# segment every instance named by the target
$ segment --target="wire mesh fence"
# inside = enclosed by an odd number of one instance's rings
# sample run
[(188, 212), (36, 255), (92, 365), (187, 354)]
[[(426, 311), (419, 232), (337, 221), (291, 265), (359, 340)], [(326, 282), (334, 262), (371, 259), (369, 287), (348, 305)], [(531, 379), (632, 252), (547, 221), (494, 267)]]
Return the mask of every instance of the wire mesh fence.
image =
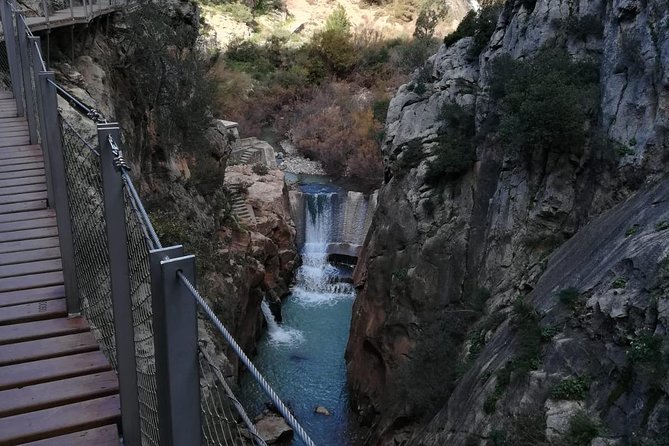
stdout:
[(2, 42), (0, 42), (0, 89), (5, 90), (11, 90), (12, 86), (11, 80), (10, 71), (8, 60), (7, 48), (4, 39), (4, 35), (1, 35)]
[(131, 294), (135, 347), (135, 353), (139, 403), (140, 407), (140, 425), (143, 445), (159, 445), (159, 428), (154, 340), (152, 303), (149, 256), (150, 246), (146, 231), (127, 187), (124, 187), (124, 192), (127, 240), (128, 246)]
[(199, 350), (200, 384), (201, 394), (202, 432), (205, 446), (267, 446), (255, 430), (255, 428), (227, 383), (218, 362), (213, 360), (201, 343)]
[(68, 198), (72, 225), (77, 284), (80, 295), (82, 312), (90, 323), (93, 332), (100, 345), (101, 349), (115, 369), (117, 368), (110, 275), (108, 259), (107, 238), (105, 228), (103, 194), (99, 158), (90, 144), (86, 142), (68, 122), (62, 119), (63, 150), (65, 162)]

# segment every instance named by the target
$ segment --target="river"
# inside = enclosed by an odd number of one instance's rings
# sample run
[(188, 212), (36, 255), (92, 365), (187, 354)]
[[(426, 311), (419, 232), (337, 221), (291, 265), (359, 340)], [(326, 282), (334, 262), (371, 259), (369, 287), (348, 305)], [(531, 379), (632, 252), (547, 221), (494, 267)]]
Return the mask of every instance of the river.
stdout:
[[(301, 247), (302, 263), (297, 272), (294, 286), (282, 306), (283, 323), (277, 324), (267, 305), (263, 306), (268, 328), (259, 343), (254, 362), (287, 405), (318, 446), (351, 446), (355, 444), (355, 427), (349, 412), (344, 353), (349, 334), (352, 306), (355, 299), (355, 290), (347, 280), (351, 277), (352, 267), (336, 266), (328, 262), (327, 245), (334, 240), (341, 219), (342, 197), (346, 198), (346, 191), (330, 185), (311, 184), (301, 187), (304, 197), (304, 243)], [(251, 415), (257, 415), (265, 408), (268, 400), (246, 374), (242, 379), (242, 398)], [(316, 406), (324, 406), (332, 415), (322, 415), (315, 412)], [(303, 444), (297, 438), (292, 444)]]

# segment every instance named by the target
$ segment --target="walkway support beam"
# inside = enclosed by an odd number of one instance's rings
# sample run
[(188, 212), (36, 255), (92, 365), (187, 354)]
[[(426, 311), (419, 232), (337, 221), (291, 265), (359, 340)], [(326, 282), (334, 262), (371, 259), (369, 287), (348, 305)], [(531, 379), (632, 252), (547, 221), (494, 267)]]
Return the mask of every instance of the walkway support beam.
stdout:
[(181, 272), (193, 284), (195, 280), (195, 256), (183, 256), (183, 248), (178, 246), (150, 251), (150, 257), (156, 373), (160, 441), (160, 446), (198, 446), (202, 445), (199, 375), (197, 322), (197, 306), (196, 302), (177, 273)]
[(18, 37), (18, 52), (20, 55), (20, 65), (22, 78), (22, 82), (25, 100), (25, 112), (28, 123), (30, 142), (32, 144), (39, 144), (36, 119), (38, 113), (35, 100), (35, 92), (33, 88), (33, 82), (31, 76), (32, 63), (31, 62), (31, 54), (28, 43), (28, 37), (24, 26), (22, 13), (16, 11), (14, 15), (18, 30), (17, 39)]
[(117, 123), (97, 125), (99, 144), (101, 172), (103, 189), (105, 222), (109, 260), (111, 288), (115, 333), (117, 368), (120, 390), (122, 431), (125, 446), (141, 446), (140, 420), (135, 353), (134, 330), (132, 308), (128, 246), (126, 228), (125, 203), (121, 174), (115, 165), (115, 155), (110, 141), (110, 137), (120, 145), (120, 131)]
[(43, 124), (42, 145), (48, 147), (44, 152), (45, 157), (49, 158), (48, 166), (51, 192), (48, 197), (53, 197), (53, 201), (49, 200), (48, 206), (56, 210), (56, 217), (62, 262), (62, 267), (68, 314), (75, 316), (80, 314), (80, 301), (77, 281), (72, 230), (68, 197), (65, 163), (63, 151), (63, 143), (59, 115), (57, 105), (57, 95), (55, 83), (55, 77), (53, 72), (39, 72), (36, 84), (41, 102), (42, 111), (40, 115)]

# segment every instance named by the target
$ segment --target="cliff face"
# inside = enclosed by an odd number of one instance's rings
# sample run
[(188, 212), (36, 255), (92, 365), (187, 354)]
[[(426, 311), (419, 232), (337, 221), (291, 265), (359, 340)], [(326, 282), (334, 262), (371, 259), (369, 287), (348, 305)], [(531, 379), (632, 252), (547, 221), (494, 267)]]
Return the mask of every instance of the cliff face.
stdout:
[[(579, 1), (541, 0), (536, 2), (509, 0), (504, 3), (494, 32), (480, 56), (471, 61), (472, 37), (464, 38), (448, 47), (442, 46), (411, 83), (401, 87), (389, 107), (383, 150), (387, 176), (356, 275), (360, 292), (354, 308), (350, 339), (346, 355), (353, 405), (372, 428), (369, 444), (505, 444), (502, 439), (528, 445), (564, 441), (572, 418), (581, 409), (601, 427), (598, 434), (628, 444), (661, 435), (669, 425), (666, 374), (629, 353), (647, 341), (666, 349), (666, 292), (660, 283), (666, 283), (663, 259), (669, 254), (669, 244), (663, 234), (666, 155), (669, 118), (669, 6), (662, 0)], [(452, 102), (474, 111), (478, 134), (498, 105), (491, 98), (491, 61), (505, 54), (517, 60), (533, 58), (544, 46), (563, 47), (576, 59), (594, 58), (599, 66), (599, 131), (626, 147), (618, 158), (605, 151), (549, 152), (527, 158), (503, 148), (495, 134), (476, 140), (476, 163), (459, 177), (436, 186), (425, 180), (433, 149), (443, 128), (442, 105)], [(578, 36), (564, 32), (564, 24), (590, 20), (601, 26), (601, 31)], [(564, 402), (556, 386), (581, 380), (586, 390)], [(522, 436), (524, 421), (542, 434), (532, 439)], [(412, 146), (420, 151), (415, 166), (408, 162)], [(570, 292), (577, 304), (564, 304)], [(425, 88), (415, 88), (419, 78)]]
[[(130, 161), (132, 175), (163, 244), (183, 244), (187, 252), (197, 255), (198, 286), (214, 310), (242, 347), (251, 353), (255, 348), (255, 343), (262, 332), (263, 319), (260, 304), (264, 296), (277, 300), (287, 294), (297, 257), (294, 227), (287, 204), (288, 194), (283, 181), (283, 173), (275, 169), (260, 177), (252, 173), (249, 166), (238, 174), (249, 184), (247, 198), (257, 217), (257, 225), (236, 224), (231, 217), (229, 192), (225, 188), (227, 162), (238, 135), (230, 131), (224, 122), (211, 118), (202, 125), (209, 150), (202, 154), (186, 144), (176, 148), (167, 155), (152, 153), (138, 153), (137, 148), (150, 137), (155, 137), (156, 129), (148, 126), (146, 120), (136, 119), (141, 114), (135, 98), (127, 96), (127, 88), (114, 88), (124, 81), (115, 52), (119, 49), (118, 30), (125, 31), (126, 23), (118, 17), (105, 32), (92, 26), (87, 34), (80, 36), (89, 46), (74, 41), (75, 51), (81, 51), (73, 62), (59, 53), (69, 54), (68, 48), (58, 48), (52, 61), (59, 83), (83, 102), (99, 110), (109, 121), (119, 121), (123, 134), (124, 150)], [(73, 109), (64, 100), (58, 100), (64, 117), (88, 140), (95, 144), (97, 136), (94, 123)], [(197, 6), (192, 2), (176, 1), (169, 5), (174, 21), (186, 27), (197, 26)]]

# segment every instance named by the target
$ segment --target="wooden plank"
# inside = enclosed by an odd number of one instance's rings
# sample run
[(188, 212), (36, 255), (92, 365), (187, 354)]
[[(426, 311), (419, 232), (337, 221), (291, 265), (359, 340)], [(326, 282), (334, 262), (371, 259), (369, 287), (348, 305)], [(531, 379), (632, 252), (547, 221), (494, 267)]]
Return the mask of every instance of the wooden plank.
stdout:
[(45, 238), (7, 242), (6, 243), (0, 242), (0, 253), (7, 253), (28, 250), (32, 250), (45, 248), (58, 247), (59, 245), (59, 241), (57, 237), (51, 237)]
[(8, 214), (4, 215), (0, 214), (0, 223), (13, 222), (23, 221), (28, 220), (42, 218), (55, 217), (55, 211), (52, 209), (43, 209), (41, 210), (24, 212), (22, 213), (18, 213)]
[(0, 124), (4, 123), (17, 122), (22, 122), (26, 123), (27, 121), (25, 117), (3, 117), (5, 118), (0, 118)]
[(21, 413), (43, 409), (56, 406), (114, 394), (118, 391), (118, 379), (114, 370), (55, 381), (14, 389), (3, 390), (0, 394), (0, 418)]
[(62, 263), (60, 259), (54, 259), (50, 260), (45, 260), (8, 265), (4, 266), (0, 266), (0, 279), (10, 277), (22, 275), (58, 271), (62, 271)]
[(37, 201), (33, 201), (18, 203), (8, 204), (4, 205), (0, 205), (0, 214), (7, 214), (19, 212), (23, 212), (33, 210), (37, 210), (46, 208), (46, 200), (41, 200)]
[(12, 306), (4, 307), (0, 313), (0, 325), (28, 322), (67, 316), (67, 311), (65, 299), (58, 299)]
[(57, 285), (55, 286), (29, 289), (4, 293), (0, 293), (0, 307), (3, 307), (22, 304), (26, 303), (57, 299), (65, 297), (64, 285)]
[(2, 138), (17, 137), (24, 137), (28, 136), (29, 130), (27, 129), (19, 128), (21, 129), (4, 130), (0, 133), (0, 137)]
[(37, 339), (62, 335), (78, 333), (89, 330), (88, 324), (83, 317), (76, 317), (74, 318), (62, 318), (18, 324), (0, 326), (0, 345)]
[(12, 111), (6, 110), (8, 111), (0, 111), (0, 118), (17, 117), (17, 112), (16, 110)]
[(21, 203), (29, 201), (46, 200), (47, 196), (46, 191), (36, 192), (11, 195), (0, 195), (0, 205), (16, 203)]
[(12, 121), (8, 122), (4, 119), (0, 119), (0, 132), (6, 129), (19, 128), (28, 128), (27, 120), (26, 122), (24, 118), (22, 120), (16, 121)]
[[(21, 145), (30, 144), (30, 138), (26, 136), (11, 136), (6, 138), (2, 138), (0, 141), (0, 147), (15, 146)], [(0, 110), (0, 116), (2, 113)]]
[(118, 427), (115, 425), (109, 425), (89, 430), (81, 431), (66, 435), (51, 438), (34, 442), (24, 443), (24, 446), (88, 446), (92, 445), (99, 446), (119, 446), (120, 442), (118, 434)]
[(50, 248), (16, 252), (4, 254), (0, 254), (0, 267), (35, 261), (40, 261), (54, 259), (60, 259), (61, 255), (58, 247)]
[(57, 236), (58, 234), (57, 227), (46, 227), (22, 230), (13, 231), (5, 232), (0, 233), (0, 243), (22, 240), (37, 239)]
[(0, 172), (0, 180), (5, 180), (10, 179), (30, 177), (39, 176), (37, 177), (45, 178), (45, 171), (43, 167), (39, 167), (41, 168), (36, 168), (28, 170), (22, 171)]
[(29, 156), (42, 156), (43, 154), (39, 147), (35, 148), (32, 146), (17, 146), (19, 147), (4, 148), (0, 149), (0, 159), (4, 160), (7, 159), (12, 159), (24, 157)]
[[(29, 220), (19, 221), (12, 221), (0, 223), (0, 233), (5, 232), (10, 232), (15, 231), (49, 227), (56, 226), (57, 223), (55, 217), (50, 217), (46, 218), (37, 218)], [(39, 185), (32, 185), (30, 186), (18, 186), (21, 187), (33, 187), (38, 188), (43, 186)], [(2, 235), (0, 235), (0, 240), (2, 239)], [(6, 188), (10, 190), (14, 188)], [(2, 192), (1, 188), (0, 192)]]
[(22, 164), (18, 164), (6, 165), (0, 164), (0, 173), (4, 173), (30, 170), (43, 169), (44, 165), (42, 161), (38, 162), (30, 162)]
[(17, 444), (44, 439), (50, 437), (57, 436), (116, 423), (120, 416), (120, 400), (118, 395), (109, 396), (23, 414), (16, 415), (0, 419), (0, 444)]
[(23, 185), (42, 184), (46, 184), (46, 179), (44, 175), (36, 175), (32, 176), (16, 178), (0, 180), (0, 188), (21, 186)]
[(45, 182), (38, 182), (40, 183), (29, 185), (18, 186), (10, 187), (0, 187), (0, 196), (13, 195), (19, 194), (39, 192), (46, 191), (47, 186)]
[[(91, 332), (84, 332), (75, 334), (43, 339), (17, 343), (0, 346), (0, 366), (8, 365), (18, 363), (50, 358), (98, 350), (98, 345), (96, 340)], [(0, 397), (0, 405), (2, 405), (2, 397)], [(3, 416), (1, 408), (0, 410), (0, 416)]]
[(102, 352), (97, 351), (83, 353), (5, 366), (0, 369), (0, 390), (22, 387), (35, 384), (110, 370), (111, 366)]
[(5, 292), (19, 290), (23, 290), (38, 287), (42, 287), (61, 284), (63, 283), (63, 276), (62, 271), (51, 272), (34, 274), (30, 274), (0, 279), (0, 292)]
[(34, 163), (39, 163), (43, 161), (43, 157), (40, 155), (36, 155), (32, 156), (25, 156), (17, 158), (4, 159), (0, 164), (3, 168), (4, 167), (15, 165), (22, 165)]

